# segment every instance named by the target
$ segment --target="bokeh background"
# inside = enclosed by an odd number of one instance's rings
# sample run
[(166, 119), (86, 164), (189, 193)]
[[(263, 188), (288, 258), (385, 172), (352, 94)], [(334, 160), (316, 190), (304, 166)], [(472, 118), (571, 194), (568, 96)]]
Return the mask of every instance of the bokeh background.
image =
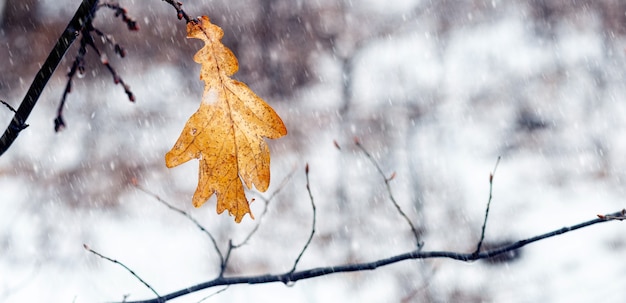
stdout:
[[(164, 155), (176, 140), (187, 118), (197, 109), (203, 89), (198, 66), (191, 58), (203, 42), (185, 39), (185, 25), (165, 1), (119, 1), (137, 21), (141, 31), (129, 33), (124, 23), (105, 7), (98, 12), (95, 24), (128, 50), (126, 59), (116, 57), (110, 44), (100, 47), (137, 97), (132, 104), (91, 50), (87, 55), (87, 72), (75, 81), (64, 111), (67, 129), (55, 134), (53, 122), (78, 45), (72, 47), (50, 82), (19, 138), (0, 159), (0, 302), (96, 302), (147, 299), (154, 294), (123, 269), (84, 250), (83, 244), (128, 265), (162, 295), (211, 279), (219, 273), (219, 261), (209, 238), (183, 217), (131, 185), (133, 181), (193, 216), (213, 234), (223, 251), (231, 240), (239, 244), (258, 223), (262, 224), (247, 245), (233, 251), (227, 275), (281, 273), (290, 270), (310, 232), (312, 212), (304, 178), (305, 163), (310, 165), (310, 186), (318, 208), (315, 238), (299, 264), (298, 269), (370, 261), (409, 251), (416, 247), (413, 235), (390, 201), (381, 175), (353, 142), (357, 137), (388, 176), (395, 173), (391, 186), (394, 196), (418, 229), (426, 250), (473, 251), (478, 238), (489, 191), (488, 179), (498, 156), (502, 158), (494, 179), (494, 197), (486, 234), (487, 246), (508, 243), (623, 209), (626, 180), (626, 85), (626, 3), (618, 0), (428, 1), (255, 0), (185, 1), (183, 7), (191, 16), (207, 15), (226, 32), (223, 42), (240, 58), (240, 71), (234, 77), (246, 83), (282, 115), (290, 134), (269, 143), (272, 154), (272, 184), (266, 193), (247, 192), (257, 219), (235, 224), (232, 217), (216, 214), (214, 198), (197, 210), (190, 205), (197, 182), (197, 161), (171, 169), (164, 167)], [(464, 263), (447, 259), (408, 261), (371, 271), (332, 275), (301, 281), (289, 287), (279, 284), (233, 286), (205, 302), (587, 302), (623, 302), (626, 279), (626, 225), (613, 221), (527, 246), (514, 256), (492, 262)], [(17, 107), (38, 69), (79, 4), (77, 0), (0, 0), (0, 98)], [(173, 302), (196, 302), (220, 289), (216, 287)], [(7, 126), (13, 113), (1, 106), (0, 119)], [(267, 215), (260, 217), (270, 196)]]

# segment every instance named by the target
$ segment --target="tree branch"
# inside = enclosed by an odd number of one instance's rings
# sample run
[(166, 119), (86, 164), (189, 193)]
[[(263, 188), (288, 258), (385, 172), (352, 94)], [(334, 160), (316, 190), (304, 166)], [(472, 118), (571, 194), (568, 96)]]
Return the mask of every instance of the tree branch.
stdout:
[(176, 9), (178, 19), (181, 20), (183, 19), (188, 23), (195, 19), (190, 18), (187, 14), (182, 8), (182, 4), (180, 1), (174, 0), (161, 0), (169, 4)]
[(237, 248), (242, 246), (248, 243), (248, 242), (252, 237), (258, 230), (262, 223), (269, 208), (269, 204), (273, 199), (276, 195), (282, 191), (293, 176), (296, 170), (295, 171), (295, 167), (282, 181), (278, 186), (276, 190), (267, 198), (260, 196), (260, 198), (265, 202), (263, 211), (260, 216), (257, 217), (257, 223), (250, 233), (242, 240), (239, 244), (233, 245), (233, 248)]
[(84, 75), (85, 71), (84, 59), (87, 53), (87, 46), (91, 47), (99, 58), (101, 63), (105, 66), (112, 76), (115, 84), (121, 84), (130, 101), (134, 103), (135, 97), (130, 88), (123, 80), (110, 63), (105, 52), (101, 52), (94, 39), (92, 33), (101, 38), (104, 44), (111, 44), (116, 54), (123, 58), (125, 57), (125, 50), (117, 43), (111, 35), (106, 34), (94, 26), (92, 21), (95, 17), (95, 12), (99, 9), (105, 7), (114, 10), (116, 17), (121, 16), (123, 21), (127, 26), (130, 31), (136, 31), (140, 29), (135, 20), (129, 17), (126, 10), (117, 4), (99, 3), (94, 9), (92, 13), (94, 17), (86, 23), (80, 31), (81, 36), (79, 49), (74, 61), (67, 75), (68, 81), (57, 110), (57, 115), (54, 121), (54, 126), (55, 132), (61, 131), (66, 125), (63, 116), (63, 112), (68, 95), (71, 91), (72, 87), (72, 83), (77, 72), (79, 76)]
[(31, 85), (9, 125), (0, 139), (0, 156), (9, 148), (23, 129), (27, 127), (26, 121), (37, 102), (44, 88), (69, 47), (74, 41), (84, 25), (88, 23), (93, 17), (94, 10), (98, 1), (96, 0), (83, 0), (73, 17), (57, 41), (54, 47), (41, 67), (35, 77)]
[(2, 100), (0, 100), (0, 104), (1, 103), (7, 107), (8, 109), (14, 113), (16, 113), (16, 111), (11, 105), (6, 102)]
[(259, 228), (269, 208), (269, 204), (276, 196), (276, 195), (282, 191), (291, 179), (296, 170), (292, 170), (282, 181), (274, 192), (267, 198), (261, 196), (260, 198), (265, 202), (265, 206), (263, 212), (257, 219), (258, 219), (257, 223), (250, 233), (238, 244), (233, 244), (232, 240), (229, 240), (226, 253), (222, 253), (215, 237), (197, 220), (187, 212), (174, 206), (154, 193), (146, 189), (138, 184), (138, 180), (134, 179), (131, 180), (131, 185), (148, 195), (152, 197), (171, 210), (184, 216), (209, 237), (217, 254), (220, 261), (220, 272), (219, 276), (223, 276), (226, 270), (231, 253), (235, 249), (239, 248), (246, 244), (256, 232)]
[(103, 255), (96, 251), (95, 251), (85, 244), (83, 244), (84, 249), (97, 256), (104, 259), (116, 264), (120, 265), (122, 267), (137, 279), (145, 286), (153, 292), (157, 297), (158, 298), (160, 298), (160, 295), (146, 282), (140, 277), (132, 270), (124, 264), (123, 263), (116, 260)]
[(277, 282), (285, 283), (327, 275), (338, 273), (372, 270), (385, 266), (407, 260), (416, 259), (445, 258), (466, 262), (489, 258), (518, 249), (529, 244), (597, 224), (617, 220), (621, 221), (625, 219), (626, 209), (617, 212), (605, 215), (598, 215), (598, 218), (567, 227), (565, 227), (494, 249), (477, 253), (473, 252), (469, 253), (464, 253), (445, 251), (421, 251), (420, 248), (412, 251), (387, 258), (369, 262), (317, 268), (280, 274), (270, 274), (253, 276), (225, 277), (221, 276), (213, 280), (202, 283), (149, 300), (126, 302), (124, 303), (160, 303), (195, 292), (217, 286), (222, 286), (238, 284), (259, 284)]
[(490, 209), (490, 205), (492, 201), (493, 195), (493, 181), (498, 165), (500, 161), (501, 157), (498, 157), (496, 163), (492, 172), (489, 177), (489, 195), (485, 212), (484, 220), (482, 225), (480, 239), (478, 243), (476, 248), (475, 253), (479, 253), (485, 237), (486, 227), (488, 219)]
[[(355, 145), (361, 150), (374, 166), (379, 174), (383, 177), (387, 192), (390, 200), (393, 204), (398, 212), (405, 220), (409, 226), (412, 232), (416, 242), (416, 246), (420, 249), (424, 244), (420, 239), (420, 234), (417, 230), (415, 226), (397, 202), (392, 192), (390, 182), (395, 176), (395, 171), (390, 177), (386, 177), (381, 167), (378, 163), (361, 143), (359, 139), (355, 137)], [(335, 143), (336, 147), (338, 145)]]
[(174, 206), (163, 199), (157, 195), (139, 185), (138, 184), (137, 180), (132, 180), (131, 184), (136, 188), (145, 193), (151, 196), (171, 210), (180, 214), (187, 218), (190, 221), (201, 231), (209, 237), (220, 260), (220, 264), (225, 264), (225, 260), (223, 255), (220, 249), (214, 236), (199, 222), (193, 217), (185, 211)]
[(296, 259), (292, 268), (290, 272), (291, 273), (295, 272), (297, 266), (301, 258), (306, 250), (309, 246), (312, 240), (316, 230), (316, 207), (313, 196), (311, 190), (309, 178), (309, 167), (308, 162), (305, 167), (306, 184), (306, 188), (308, 193), (312, 209), (312, 223), (311, 232), (307, 241)]

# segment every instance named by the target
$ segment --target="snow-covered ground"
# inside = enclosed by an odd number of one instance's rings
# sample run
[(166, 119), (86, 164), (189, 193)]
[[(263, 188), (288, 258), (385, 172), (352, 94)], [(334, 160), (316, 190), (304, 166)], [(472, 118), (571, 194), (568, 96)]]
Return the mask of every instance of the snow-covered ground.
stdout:
[[(213, 233), (223, 251), (231, 238), (236, 245), (261, 221), (261, 227), (248, 244), (234, 251), (227, 276), (288, 272), (310, 233), (311, 211), (304, 174), (305, 162), (310, 166), (310, 186), (318, 208), (316, 235), (297, 269), (370, 261), (413, 250), (415, 243), (410, 231), (389, 200), (382, 177), (352, 141), (357, 136), (387, 174), (397, 173), (391, 184), (393, 195), (423, 233), (424, 250), (473, 251), (479, 236), (489, 190), (488, 178), (499, 156), (503, 157), (494, 178), (493, 199), (486, 235), (487, 242), (520, 240), (624, 208), (626, 133), (625, 37), (606, 28), (603, 15), (591, 7), (576, 7), (556, 21), (542, 23), (527, 4), (491, 0), (475, 7), (459, 2), (461, 13), (444, 10), (428, 1), (367, 1), (360, 5), (317, 0), (321, 24), (309, 24), (336, 34), (336, 48), (319, 47), (308, 59), (315, 79), (286, 101), (265, 98), (285, 120), (289, 136), (270, 142), (272, 157), (272, 184), (266, 193), (249, 192), (256, 221), (246, 218), (238, 226), (228, 215), (216, 215), (214, 198), (198, 210), (190, 206), (197, 179), (197, 161), (167, 170), (162, 159), (199, 103), (203, 85), (197, 78), (199, 68), (189, 57), (172, 59), (167, 51), (149, 56), (129, 50), (129, 58), (114, 63), (138, 99), (133, 105), (100, 67), (101, 77), (77, 78), (65, 112), (68, 128), (56, 135), (51, 124), (65, 83), (63, 70), (58, 70), (28, 122), (30, 126), (0, 159), (0, 302), (103, 302), (152, 298), (152, 292), (119, 266), (85, 251), (82, 244), (126, 264), (162, 295), (214, 278), (219, 272), (219, 261), (209, 238), (187, 220), (129, 184), (132, 180), (190, 214)], [(407, 261), (372, 271), (331, 275), (298, 282), (288, 287), (282, 284), (232, 286), (206, 302), (582, 302), (623, 302), (626, 279), (626, 225), (622, 222), (609, 222), (523, 247), (520, 258), (503, 264), (466, 263), (445, 259)], [(164, 45), (182, 37), (184, 26), (162, 2), (165, 8), (138, 18), (143, 31), (163, 20), (181, 32), (164, 34)], [(31, 78), (24, 78), (22, 86), (0, 90), (0, 100), (20, 100)], [(196, 302), (220, 289), (214, 288), (173, 301)], [(342, 25), (321, 15), (342, 9)], [(262, 220), (263, 200), (279, 190)], [(190, 0), (184, 7), (193, 15), (212, 12), (199, 11)], [(192, 42), (180, 46), (191, 55), (199, 45)], [(229, 12), (235, 17), (245, 1), (238, 1)], [(10, 112), (0, 109), (0, 121), (10, 121)], [(59, 9), (49, 12), (69, 18), (71, 11)], [(455, 16), (450, 24), (441, 23), (446, 15)], [(142, 4), (128, 3), (131, 14)], [(215, 7), (228, 6), (217, 0)]]

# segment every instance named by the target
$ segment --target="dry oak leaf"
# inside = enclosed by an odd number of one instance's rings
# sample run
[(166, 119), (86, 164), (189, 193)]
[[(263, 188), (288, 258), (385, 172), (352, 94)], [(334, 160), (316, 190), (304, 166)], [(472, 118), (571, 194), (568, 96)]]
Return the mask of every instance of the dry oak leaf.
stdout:
[(230, 78), (238, 69), (238, 61), (232, 52), (220, 42), (224, 34), (221, 28), (211, 23), (208, 17), (204, 16), (187, 24), (187, 37), (201, 39), (206, 43), (194, 56), (194, 60), (201, 65), (200, 79), (206, 83), (200, 107), (188, 120), (179, 138), (171, 150), (165, 156), (166, 166), (171, 168), (195, 158), (199, 158), (199, 183), (192, 200), (195, 207), (200, 207), (215, 193), (217, 197), (217, 213), (221, 214), (226, 209), (235, 219), (238, 224), (247, 213), (254, 219), (244, 192), (242, 181), (250, 189), (254, 185), (261, 193), (268, 189), (270, 178), (270, 156), (268, 147), (263, 137), (274, 139), (287, 135), (287, 130), (281, 119), (273, 109), (244, 84)]

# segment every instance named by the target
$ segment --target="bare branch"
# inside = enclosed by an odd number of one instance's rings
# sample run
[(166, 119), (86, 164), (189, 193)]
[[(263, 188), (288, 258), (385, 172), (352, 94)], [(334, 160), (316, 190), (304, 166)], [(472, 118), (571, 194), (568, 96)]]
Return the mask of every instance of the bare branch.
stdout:
[[(395, 176), (394, 172), (390, 177), (386, 177), (382, 169), (378, 163), (371, 155), (362, 145), (358, 139), (355, 139), (355, 145), (360, 149), (376, 168), (379, 174), (383, 177), (387, 192), (390, 199), (393, 204), (399, 213), (405, 220), (410, 227), (416, 241), (416, 245), (420, 248), (423, 246), (423, 242), (420, 241), (420, 237), (419, 233), (412, 222), (401, 208), (394, 197), (391, 189), (390, 182)], [(334, 145), (338, 147), (337, 143)]]
[(0, 103), (4, 104), (8, 109), (14, 113), (16, 113), (16, 110), (8, 103), (3, 100), (0, 100)]
[(626, 209), (624, 209), (617, 215), (613, 214), (609, 215), (598, 215), (597, 214), (598, 218), (605, 220), (617, 220), (621, 221), (626, 220)]
[(182, 215), (192, 222), (204, 233), (209, 237), (220, 260), (220, 264), (225, 264), (225, 258), (220, 250), (216, 240), (214, 236), (202, 225), (194, 218), (185, 211), (174, 206), (161, 198), (157, 195), (146, 189), (137, 184), (137, 180), (133, 180), (131, 184), (136, 188), (145, 193), (151, 196), (171, 210), (178, 213)]
[(228, 263), (229, 262), (232, 250), (238, 248), (232, 244), (232, 239), (229, 239), (228, 243), (228, 247), (224, 260), (221, 265), (221, 268), (220, 272), (219, 277), (223, 277), (224, 274)]
[(568, 227), (564, 227), (556, 230), (486, 251), (478, 253), (473, 252), (469, 253), (463, 253), (447, 251), (423, 251), (419, 248), (413, 251), (370, 262), (317, 268), (274, 275), (269, 274), (265, 275), (232, 277), (219, 277), (213, 280), (202, 283), (152, 299), (148, 300), (128, 302), (126, 303), (159, 303), (212, 287), (218, 286), (240, 284), (260, 284), (276, 282), (295, 282), (299, 280), (306, 279), (338, 273), (372, 270), (385, 266), (407, 260), (416, 259), (445, 258), (466, 262), (489, 258), (518, 249), (532, 243), (597, 224), (617, 220), (621, 220), (625, 219), (626, 209), (607, 215), (574, 225)]
[(212, 297), (225, 291), (229, 288), (229, 285), (228, 285), (223, 288), (205, 297), (198, 301), (198, 303), (200, 303)]
[(102, 3), (98, 5), (100, 7), (106, 7), (114, 11), (115, 11), (115, 17), (117, 17), (121, 16), (122, 20), (127, 26), (129, 30), (134, 31), (140, 30), (136, 20), (128, 16), (127, 11), (126, 9), (122, 7), (117, 3)]
[(79, 50), (77, 54), (67, 75), (68, 79), (65, 89), (62, 95), (61, 100), (57, 109), (57, 115), (54, 121), (54, 126), (55, 132), (59, 132), (61, 130), (66, 126), (65, 122), (63, 118), (63, 109), (64, 109), (68, 94), (71, 92), (72, 88), (73, 79), (77, 72), (81, 75), (83, 75), (85, 71), (84, 62), (84, 58), (86, 54), (86, 39), (91, 38), (89, 35), (85, 35), (81, 35)]
[(97, 252), (90, 248), (87, 244), (83, 244), (83, 247), (88, 251), (102, 258), (111, 262), (119, 265), (125, 269), (142, 283), (154, 293), (160, 301), (161, 296), (146, 282), (140, 277), (132, 270), (124, 264), (114, 259), (112, 259)]
[(258, 229), (268, 209), (269, 204), (280, 191), (282, 191), (291, 179), (295, 171), (293, 169), (282, 181), (275, 191), (267, 198), (260, 197), (265, 203), (265, 208), (261, 215), (257, 218), (258, 222), (251, 232), (246, 236), (242, 242), (236, 245), (232, 243), (232, 240), (229, 241), (227, 250), (225, 254), (221, 252), (214, 236), (199, 222), (187, 212), (174, 206), (154, 193), (144, 188), (138, 184), (137, 180), (133, 179), (131, 183), (134, 187), (147, 194), (173, 211), (178, 213), (184, 216), (199, 228), (204, 233), (209, 237), (220, 260), (220, 272), (219, 276), (223, 276), (227, 267), (228, 262), (230, 258), (232, 250), (236, 249), (246, 244)]
[(285, 177), (279, 185), (277, 189), (267, 198), (260, 197), (265, 202), (263, 211), (257, 219), (257, 223), (250, 233), (238, 244), (234, 244), (231, 238), (228, 243), (228, 248), (226, 256), (221, 264), (220, 277), (223, 276), (227, 267), (231, 254), (233, 250), (241, 247), (247, 244), (252, 237), (258, 230), (261, 225), (266, 214), (269, 208), (269, 204), (278, 193), (283, 190), (290, 180), (295, 172), (295, 168)]
[(180, 1), (172, 0), (162, 0), (165, 2), (169, 4), (176, 9), (178, 19), (181, 20), (183, 19), (188, 23), (196, 19), (191, 19), (182, 8), (182, 4)]
[(482, 226), (480, 239), (478, 243), (476, 248), (475, 253), (478, 253), (480, 250), (484, 240), (487, 222), (489, 214), (491, 201), (492, 201), (493, 194), (492, 196), (493, 188), (493, 180), (498, 166), (501, 159), (499, 155), (496, 162), (493, 170), (490, 174), (489, 181), (489, 195), (485, 213), (484, 220)]
[[(87, 46), (91, 47), (99, 57), (101, 62), (111, 74), (115, 84), (121, 84), (130, 101), (135, 102), (135, 97), (130, 88), (123, 80), (109, 62), (106, 53), (102, 53), (93, 39), (92, 32), (102, 38), (104, 42), (112, 45), (116, 54), (123, 58), (125, 57), (125, 51), (120, 45), (116, 43), (112, 36), (105, 34), (100, 30), (93, 26), (93, 20), (89, 20), (80, 31), (81, 38), (78, 52), (70, 70), (67, 75), (68, 79), (61, 101), (57, 110), (57, 115), (54, 121), (55, 132), (62, 130), (65, 126), (65, 122), (63, 116), (63, 109), (67, 100), (67, 96), (71, 91), (73, 78), (78, 70), (79, 75), (84, 74), (85, 69), (84, 62), (84, 58), (87, 52)], [(99, 4), (94, 8), (94, 12), (103, 7), (109, 8), (115, 11), (116, 17), (121, 15), (129, 30), (134, 31), (140, 30), (136, 21), (128, 16), (126, 10), (117, 4), (103, 3), (105, 4)]]
[(250, 233), (244, 238), (245, 239), (238, 244), (232, 246), (233, 250), (234, 249), (238, 248), (248, 243), (252, 236), (256, 233), (260, 226), (269, 208), (269, 204), (276, 196), (279, 193), (284, 189), (293, 176), (296, 170), (295, 171), (295, 167), (281, 182), (276, 189), (268, 198), (260, 197), (265, 203), (264, 205), (264, 209), (260, 216), (257, 216), (257, 223)]
[(305, 167), (306, 184), (306, 188), (310, 199), (312, 210), (312, 217), (313, 215), (311, 232), (307, 241), (296, 259), (292, 268), (290, 272), (291, 273), (295, 272), (297, 266), (301, 258), (306, 250), (310, 244), (315, 233), (316, 227), (316, 207), (313, 196), (311, 191), (309, 177), (309, 167), (308, 162)]

